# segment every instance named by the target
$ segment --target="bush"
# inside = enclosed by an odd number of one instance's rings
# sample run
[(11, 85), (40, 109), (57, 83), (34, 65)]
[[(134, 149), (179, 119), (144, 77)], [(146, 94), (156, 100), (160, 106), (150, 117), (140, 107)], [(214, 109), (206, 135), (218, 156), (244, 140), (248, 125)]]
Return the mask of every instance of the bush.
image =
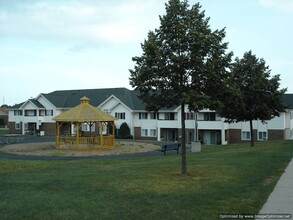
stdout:
[(127, 139), (133, 139), (133, 137), (130, 133), (130, 129), (127, 123), (125, 122), (123, 123), (122, 123), (118, 132), (118, 137), (116, 138)]

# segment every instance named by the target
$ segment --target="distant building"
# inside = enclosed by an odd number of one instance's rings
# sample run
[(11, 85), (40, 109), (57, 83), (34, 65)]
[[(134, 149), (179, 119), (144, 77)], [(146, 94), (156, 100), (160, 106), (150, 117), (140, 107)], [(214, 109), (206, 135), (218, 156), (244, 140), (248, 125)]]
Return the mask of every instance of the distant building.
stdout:
[(0, 108), (0, 128), (7, 127), (8, 125), (8, 110), (4, 108)]
[[(110, 88), (108, 89), (66, 90), (62, 91), (56, 91), (46, 94), (42, 93), (36, 97), (14, 106), (9, 109), (9, 128), (11, 133), (26, 134), (35, 134), (40, 131), (46, 135), (55, 135), (55, 123), (52, 118), (69, 109), (79, 104), (80, 98), (86, 96), (91, 100), (91, 104), (112, 115), (119, 119), (114, 122), (117, 130), (122, 123), (126, 122), (130, 128), (132, 136), (136, 139), (167, 141), (178, 141), (181, 137), (181, 115), (180, 106), (172, 108), (161, 109), (158, 113), (149, 112), (145, 110), (145, 106), (138, 97), (138, 92), (124, 88)], [(250, 140), (250, 135), (249, 122), (231, 123), (232, 124), (225, 123), (225, 119), (218, 116), (215, 111), (204, 109), (197, 114), (198, 138), (205, 144), (220, 144), (235, 143)], [(279, 117), (275, 117), (264, 124), (259, 121), (253, 122), (255, 140), (293, 139), (293, 94), (285, 94), (283, 98), (285, 103), (289, 107), (283, 112), (281, 112)], [(196, 122), (194, 113), (189, 111), (187, 106), (185, 106), (186, 122), (186, 139), (188, 143), (194, 141)], [(83, 131), (88, 131), (89, 127), (86, 124), (82, 127)]]

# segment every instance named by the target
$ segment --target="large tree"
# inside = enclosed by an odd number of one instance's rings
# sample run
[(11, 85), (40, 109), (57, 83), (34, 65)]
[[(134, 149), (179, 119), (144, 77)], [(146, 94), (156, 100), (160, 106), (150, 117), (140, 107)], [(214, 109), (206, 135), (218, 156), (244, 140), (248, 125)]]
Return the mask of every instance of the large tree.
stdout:
[(222, 83), (226, 76), (226, 70), (229, 66), (231, 59), (232, 53), (226, 54), (227, 43), (221, 41), (225, 36), (225, 29), (212, 31), (209, 25), (209, 18), (205, 18), (205, 13), (201, 9), (200, 4), (196, 4), (190, 7), (187, 0), (183, 1), (177, 0), (170, 0), (166, 5), (166, 14), (160, 17), (160, 27), (148, 33), (147, 39), (140, 45), (144, 54), (132, 58), (135, 63), (134, 69), (130, 71), (130, 83), (134, 88), (140, 92), (140, 97), (146, 104), (147, 110), (156, 111), (163, 107), (168, 107), (181, 106), (182, 156), (182, 161), (181, 172), (182, 176), (186, 176), (187, 172), (186, 162), (185, 123), (185, 105), (189, 105), (189, 110), (197, 111), (203, 108), (212, 108), (219, 103), (215, 97), (221, 91)]
[(260, 120), (264, 123), (274, 117), (279, 115), (285, 108), (282, 101), (282, 97), (286, 90), (287, 89), (280, 89), (280, 76), (278, 75), (271, 76), (271, 71), (263, 59), (258, 58), (249, 51), (244, 54), (243, 58), (236, 58), (232, 66), (228, 85), (225, 96), (221, 97), (225, 107), (219, 110), (220, 115), (226, 118), (226, 121), (231, 122), (248, 121), (250, 124), (250, 132), (251, 146), (255, 146), (254, 145), (253, 120)]

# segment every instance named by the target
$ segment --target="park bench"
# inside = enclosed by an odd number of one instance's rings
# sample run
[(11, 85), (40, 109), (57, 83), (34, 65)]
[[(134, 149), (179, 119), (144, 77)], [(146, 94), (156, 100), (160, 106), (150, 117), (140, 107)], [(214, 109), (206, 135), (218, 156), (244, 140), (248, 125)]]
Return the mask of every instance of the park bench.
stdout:
[(182, 145), (179, 143), (167, 143), (169, 144), (164, 144), (161, 149), (160, 151), (165, 153), (163, 154), (166, 155), (166, 151), (176, 150), (178, 155), (179, 150), (179, 147)]

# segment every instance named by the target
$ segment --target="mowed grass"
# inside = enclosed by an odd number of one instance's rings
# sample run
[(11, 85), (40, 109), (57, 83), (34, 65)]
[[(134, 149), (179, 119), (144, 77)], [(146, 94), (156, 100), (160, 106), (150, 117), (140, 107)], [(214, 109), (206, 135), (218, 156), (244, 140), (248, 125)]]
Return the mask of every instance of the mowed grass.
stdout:
[(256, 214), (260, 210), (292, 156), (293, 149), (291, 141), (279, 141), (257, 143), (253, 149), (246, 144), (224, 146), (204, 147), (202, 153), (187, 153), (187, 160), (188, 177), (184, 178), (180, 176), (181, 156), (171, 152), (167, 152), (167, 156), (156, 156), (143, 158), (121, 159), (104, 159), (61, 161), (32, 161), (0, 160), (0, 213), (1, 219), (151, 219), (218, 219), (220, 214), (236, 214), (247, 213)]
[(9, 133), (9, 129), (7, 128), (0, 128), (0, 136), (4, 135)]

